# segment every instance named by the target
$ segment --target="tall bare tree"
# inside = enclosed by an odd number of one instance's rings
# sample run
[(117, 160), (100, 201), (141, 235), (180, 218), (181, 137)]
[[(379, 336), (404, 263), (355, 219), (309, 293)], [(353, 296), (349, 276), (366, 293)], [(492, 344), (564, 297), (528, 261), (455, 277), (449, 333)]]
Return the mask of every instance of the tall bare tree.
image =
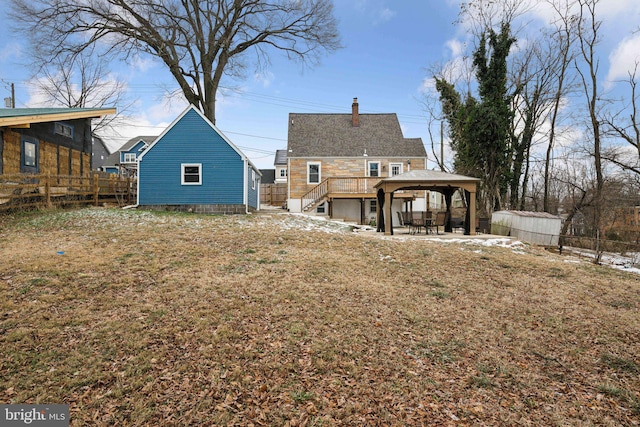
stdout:
[(77, 0), (12, 0), (12, 16), (17, 30), (30, 37), (34, 45), (43, 55), (54, 58), (61, 54), (81, 52), (99, 43), (108, 46), (108, 52), (127, 58), (135, 54), (148, 54), (161, 60), (173, 77), (188, 102), (199, 107), (209, 119), (215, 122), (216, 94), (224, 76), (241, 77), (249, 59), (253, 58), (259, 64), (268, 64), (272, 49), (282, 51), (290, 58), (309, 64), (317, 63), (323, 53), (333, 51), (341, 47), (331, 0)]
[[(592, 144), (588, 148), (592, 156), (595, 175), (595, 184), (593, 218), (594, 231), (599, 236), (602, 226), (601, 220), (603, 207), (603, 194), (604, 180), (602, 160), (603, 131), (601, 125), (601, 95), (598, 83), (599, 62), (597, 54), (597, 47), (599, 42), (601, 22), (597, 18), (596, 9), (600, 0), (577, 0), (579, 7), (578, 40), (580, 55), (579, 61), (576, 61), (576, 66), (582, 85), (587, 106)], [(595, 262), (600, 262), (598, 257)]]
[(637, 91), (638, 77), (638, 62), (636, 62), (634, 70), (629, 72), (628, 81), (630, 96), (629, 105), (614, 114), (609, 114), (604, 121), (608, 128), (608, 133), (613, 136), (620, 139), (628, 144), (633, 152), (619, 148), (607, 150), (602, 156), (624, 170), (640, 175), (640, 120), (638, 116), (638, 104), (640, 95)]
[(60, 55), (54, 58), (49, 62), (42, 60), (42, 66), (34, 76), (38, 90), (37, 97), (48, 105), (62, 106), (72, 108), (84, 108), (117, 107), (118, 113), (94, 120), (92, 127), (94, 132), (98, 132), (109, 125), (121, 115), (127, 111), (134, 101), (126, 100), (125, 92), (126, 86), (125, 82), (110, 72), (106, 61), (95, 53), (95, 45), (77, 54)]
[(572, 88), (573, 80), (569, 72), (570, 67), (575, 58), (575, 53), (573, 49), (575, 38), (576, 17), (570, 13), (571, 3), (567, 0), (548, 0), (558, 18), (555, 24), (555, 31), (551, 33), (549, 38), (550, 42), (547, 46), (550, 54), (548, 58), (550, 66), (554, 71), (554, 82), (555, 90), (553, 94), (552, 105), (549, 120), (549, 134), (544, 169), (543, 211), (550, 212), (550, 199), (551, 171), (554, 146), (555, 146), (560, 116), (560, 108), (565, 97)]

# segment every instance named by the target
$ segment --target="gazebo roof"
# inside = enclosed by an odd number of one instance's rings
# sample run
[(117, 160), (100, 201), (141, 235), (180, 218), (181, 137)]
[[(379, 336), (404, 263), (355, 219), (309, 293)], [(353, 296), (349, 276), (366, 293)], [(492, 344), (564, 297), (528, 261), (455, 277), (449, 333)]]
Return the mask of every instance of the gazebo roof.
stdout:
[(408, 172), (383, 179), (375, 185), (376, 188), (393, 186), (396, 190), (402, 188), (409, 189), (435, 189), (455, 187), (466, 188), (470, 186), (475, 186), (480, 180), (478, 178), (432, 170), (413, 170)]

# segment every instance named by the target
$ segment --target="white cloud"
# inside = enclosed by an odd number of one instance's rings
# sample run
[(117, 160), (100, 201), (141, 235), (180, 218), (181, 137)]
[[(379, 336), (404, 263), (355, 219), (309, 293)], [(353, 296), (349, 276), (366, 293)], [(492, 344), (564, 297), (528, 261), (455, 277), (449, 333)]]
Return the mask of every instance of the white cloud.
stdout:
[(461, 40), (454, 39), (450, 39), (445, 42), (445, 47), (449, 49), (451, 53), (451, 56), (455, 58), (456, 57), (462, 56), (465, 52), (464, 53), (465, 47), (465, 43), (460, 41)]
[(640, 59), (640, 33), (621, 41), (609, 56), (610, 68), (607, 77), (607, 84), (612, 85), (615, 81), (622, 80), (628, 80), (630, 72), (633, 72)]
[(355, 4), (356, 9), (361, 13), (367, 16), (371, 19), (373, 25), (378, 25), (390, 21), (396, 15), (396, 11), (393, 10), (386, 6), (384, 0), (358, 0)]
[(271, 83), (275, 80), (275, 76), (272, 72), (268, 71), (264, 71), (262, 72), (258, 72), (254, 74), (254, 81), (260, 84), (263, 88), (267, 88), (271, 86)]
[(9, 43), (3, 46), (0, 50), (0, 61), (6, 61), (10, 59), (16, 58), (20, 58), (22, 55), (22, 46), (18, 43), (12, 42), (14, 43)]

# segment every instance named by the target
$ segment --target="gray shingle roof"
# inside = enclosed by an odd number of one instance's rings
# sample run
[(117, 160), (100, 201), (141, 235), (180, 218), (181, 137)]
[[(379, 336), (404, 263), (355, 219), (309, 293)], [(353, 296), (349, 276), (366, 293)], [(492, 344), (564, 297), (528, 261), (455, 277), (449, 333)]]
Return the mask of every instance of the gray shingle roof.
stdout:
[(130, 139), (117, 150), (110, 154), (103, 166), (115, 166), (120, 164), (120, 152), (127, 151), (135, 145), (142, 139), (148, 146), (158, 137), (156, 136), (137, 136)]
[(353, 127), (351, 114), (312, 114), (290, 113), (288, 128), (288, 157), (350, 157), (363, 156), (366, 150), (367, 155), (373, 157), (426, 157), (426, 152), (421, 138), (404, 138), (398, 119), (396, 114), (359, 114), (359, 126)]
[(276, 150), (275, 158), (274, 161), (274, 165), (287, 165), (287, 150), (282, 149), (284, 150)]

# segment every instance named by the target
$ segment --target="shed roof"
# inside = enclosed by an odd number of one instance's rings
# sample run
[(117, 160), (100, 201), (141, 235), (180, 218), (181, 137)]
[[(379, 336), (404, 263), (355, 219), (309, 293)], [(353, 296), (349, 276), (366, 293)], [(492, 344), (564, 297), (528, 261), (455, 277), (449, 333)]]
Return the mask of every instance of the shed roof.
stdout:
[(111, 114), (116, 114), (116, 108), (8, 108), (4, 108), (0, 110), (0, 127), (27, 125), (33, 123), (39, 123), (63, 120), (69, 120), (87, 118), (96, 118)]
[(541, 218), (556, 219), (563, 219), (559, 216), (555, 215), (545, 212), (523, 211), (509, 210), (505, 210), (501, 211), (497, 211), (493, 214), (510, 214), (521, 217)]
[(352, 120), (352, 114), (314, 114), (290, 113), (288, 129), (288, 157), (360, 157), (364, 155), (375, 157), (426, 157), (426, 151), (422, 142), (421, 138), (404, 138), (396, 113), (384, 114), (359, 114), (359, 126), (354, 126)]

